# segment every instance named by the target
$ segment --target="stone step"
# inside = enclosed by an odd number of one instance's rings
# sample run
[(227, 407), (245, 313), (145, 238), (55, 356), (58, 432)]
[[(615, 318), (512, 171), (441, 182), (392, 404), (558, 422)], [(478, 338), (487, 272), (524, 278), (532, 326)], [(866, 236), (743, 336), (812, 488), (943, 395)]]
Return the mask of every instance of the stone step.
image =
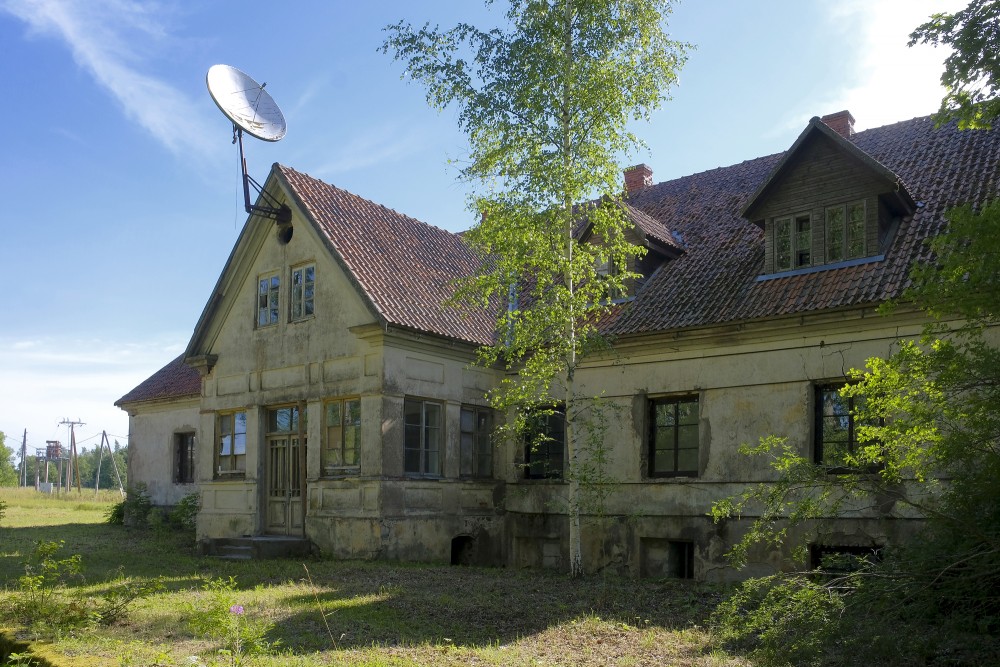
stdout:
[(201, 553), (225, 559), (239, 560), (307, 557), (312, 553), (313, 545), (308, 539), (297, 537), (275, 536), (257, 536), (238, 538), (211, 538), (202, 540), (199, 546)]

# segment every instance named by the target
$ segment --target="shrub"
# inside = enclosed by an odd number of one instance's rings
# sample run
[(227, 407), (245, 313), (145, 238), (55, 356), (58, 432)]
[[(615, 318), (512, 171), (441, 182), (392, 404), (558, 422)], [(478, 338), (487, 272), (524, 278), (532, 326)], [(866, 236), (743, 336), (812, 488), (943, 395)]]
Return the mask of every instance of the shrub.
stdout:
[(105, 515), (105, 519), (108, 524), (115, 525), (124, 525), (125, 521), (125, 500), (123, 500), (110, 507)]
[(4, 518), (6, 513), (7, 506), (6, 502), (0, 500), (0, 520), (1, 522)]
[(147, 525), (148, 518), (152, 507), (152, 502), (148, 494), (146, 485), (143, 483), (137, 483), (134, 487), (130, 487), (127, 491), (125, 501), (124, 499), (123, 520), (125, 525), (130, 526), (142, 527)]
[(30, 625), (44, 625), (51, 629), (70, 628), (85, 624), (89, 620), (86, 608), (74, 601), (67, 601), (62, 594), (68, 581), (80, 576), (82, 557), (78, 554), (61, 559), (56, 556), (64, 545), (63, 541), (39, 541), (30, 557), (24, 563), (25, 574), (18, 578), (18, 589), (14, 599), (13, 610), (18, 619)]
[(170, 513), (168, 517), (171, 523), (175, 526), (183, 530), (195, 530), (196, 526), (197, 515), (200, 509), (200, 495), (197, 492), (186, 495), (181, 499)]
[(188, 605), (188, 625), (192, 632), (199, 636), (223, 642), (220, 652), (227, 656), (232, 665), (241, 665), (244, 657), (269, 653), (278, 643), (267, 642), (266, 637), (273, 627), (273, 623), (251, 619), (238, 597), (235, 578), (207, 580), (203, 587), (208, 601), (207, 605), (197, 606), (193, 603)]
[(818, 663), (829, 641), (837, 633), (839, 621), (845, 605), (843, 597), (831, 587), (818, 582), (803, 574), (781, 574), (744, 581), (713, 613), (712, 622), (722, 643), (727, 649), (751, 655), (759, 665), (809, 665)]

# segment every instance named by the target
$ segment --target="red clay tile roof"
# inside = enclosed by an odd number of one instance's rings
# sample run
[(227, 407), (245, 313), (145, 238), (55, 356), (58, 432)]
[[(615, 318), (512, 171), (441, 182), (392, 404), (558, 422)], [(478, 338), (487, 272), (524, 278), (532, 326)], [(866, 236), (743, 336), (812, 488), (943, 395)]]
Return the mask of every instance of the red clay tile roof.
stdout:
[(681, 239), (686, 252), (654, 273), (609, 329), (618, 336), (759, 319), (880, 302), (899, 295), (907, 283), (908, 267), (925, 253), (923, 241), (941, 230), (946, 208), (965, 203), (979, 204), (1000, 194), (1000, 131), (958, 131), (953, 124), (936, 130), (930, 118), (923, 117), (857, 133), (849, 141), (901, 178), (913, 200), (926, 204), (908, 221), (903, 221), (883, 261), (758, 281), (764, 258), (763, 230), (739, 216), (742, 209), (785, 155), (776, 154), (650, 186), (634, 194), (628, 203), (653, 217)]
[(301, 207), (316, 223), (334, 252), (356, 281), (375, 309), (388, 323), (478, 344), (490, 344), (493, 340), (494, 320), (486, 310), (468, 313), (442, 305), (453, 295), (457, 279), (471, 275), (482, 263), (458, 235), (427, 224), (372, 202), (282, 165), (276, 165), (275, 169), (286, 181)]
[(127, 404), (172, 398), (190, 397), (197, 397), (201, 391), (201, 378), (198, 371), (184, 363), (184, 353), (169, 363), (115, 402), (116, 406), (123, 407)]
[[(636, 335), (673, 329), (723, 324), (877, 303), (899, 295), (907, 283), (908, 267), (925, 253), (923, 241), (942, 230), (944, 210), (963, 203), (979, 204), (1000, 194), (1000, 131), (958, 131), (953, 124), (936, 130), (928, 116), (856, 133), (849, 141), (898, 178), (915, 201), (924, 204), (909, 221), (902, 222), (882, 261), (758, 281), (764, 262), (764, 231), (739, 215), (785, 157), (785, 152), (653, 185), (634, 193), (627, 202), (631, 217), (645, 235), (684, 252), (650, 275), (632, 302), (621, 306), (603, 324), (615, 335)], [(458, 235), (436, 228), (283, 166), (273, 168), (323, 234), (336, 258), (346, 267), (376, 311), (387, 323), (482, 345), (493, 341), (493, 319), (487, 311), (465, 314), (440, 305), (453, 294), (455, 280), (471, 274), (480, 263)], [(199, 393), (201, 378), (178, 358), (120, 399), (116, 405)]]

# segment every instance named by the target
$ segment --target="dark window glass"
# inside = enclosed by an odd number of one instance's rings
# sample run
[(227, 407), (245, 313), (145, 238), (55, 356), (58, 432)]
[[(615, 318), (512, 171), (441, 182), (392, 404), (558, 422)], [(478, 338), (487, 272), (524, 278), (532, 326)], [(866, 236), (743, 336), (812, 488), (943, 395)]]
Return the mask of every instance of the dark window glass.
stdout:
[(691, 476), (697, 475), (699, 460), (699, 421), (697, 396), (667, 399), (658, 399), (651, 402), (648, 473), (651, 477), (684, 475)]

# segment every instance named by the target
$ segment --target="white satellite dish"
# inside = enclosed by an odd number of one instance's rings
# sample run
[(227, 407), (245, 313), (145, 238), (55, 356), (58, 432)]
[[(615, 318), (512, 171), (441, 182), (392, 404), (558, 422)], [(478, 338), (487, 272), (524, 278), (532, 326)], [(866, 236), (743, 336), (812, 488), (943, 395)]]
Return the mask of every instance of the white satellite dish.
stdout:
[(283, 138), (286, 132), (286, 125), (282, 112), (269, 94), (264, 89), (266, 84), (259, 84), (239, 69), (218, 63), (209, 69), (206, 78), (207, 87), (213, 99), (221, 111), (236, 125), (252, 136), (265, 141), (275, 142)]
[[(247, 172), (242, 139), (243, 132), (261, 140), (275, 142), (283, 138), (286, 132), (286, 124), (282, 113), (272, 98), (264, 89), (266, 84), (259, 84), (244, 72), (228, 65), (219, 64), (211, 66), (206, 76), (206, 83), (211, 97), (221, 111), (233, 124), (233, 143), (238, 143), (243, 182), (245, 208), (247, 213), (256, 213), (275, 220), (281, 225), (291, 221), (291, 210), (274, 199)], [(270, 202), (270, 206), (250, 204), (250, 185), (251, 181), (260, 196)]]

